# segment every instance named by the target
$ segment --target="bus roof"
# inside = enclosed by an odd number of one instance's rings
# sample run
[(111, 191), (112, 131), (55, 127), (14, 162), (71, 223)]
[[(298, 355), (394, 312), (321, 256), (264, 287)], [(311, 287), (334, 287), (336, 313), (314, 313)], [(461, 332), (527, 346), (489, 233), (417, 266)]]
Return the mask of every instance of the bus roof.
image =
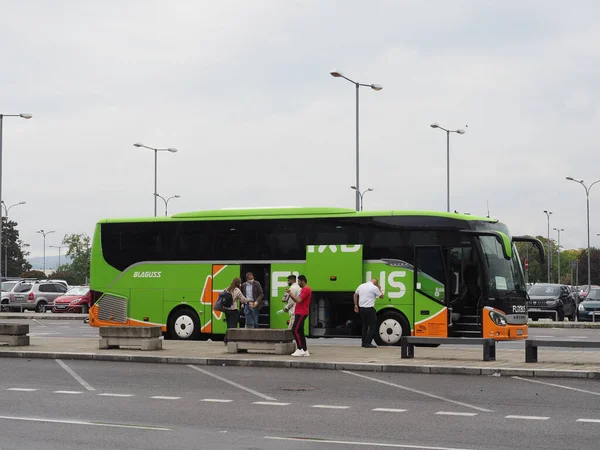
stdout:
[(300, 217), (307, 218), (330, 217), (364, 217), (387, 216), (422, 216), (441, 217), (460, 220), (475, 221), (484, 221), (496, 224), (497, 219), (466, 214), (430, 211), (401, 211), (397, 210), (379, 211), (364, 211), (358, 212), (353, 209), (328, 207), (264, 207), (262, 208), (246, 208), (232, 209), (228, 208), (216, 210), (196, 211), (176, 214), (170, 217), (155, 217), (112, 219), (106, 219), (99, 222), (106, 223), (133, 222), (158, 222), (182, 219), (188, 220), (193, 219), (206, 220), (246, 218), (250, 219), (273, 218), (289, 218)]

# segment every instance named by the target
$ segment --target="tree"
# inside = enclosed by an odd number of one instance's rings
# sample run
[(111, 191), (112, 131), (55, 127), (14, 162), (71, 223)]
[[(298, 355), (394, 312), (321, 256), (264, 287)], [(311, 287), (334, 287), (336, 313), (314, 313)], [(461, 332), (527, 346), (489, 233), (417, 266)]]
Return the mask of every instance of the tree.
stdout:
[[(590, 249), (591, 271), (591, 285), (600, 284), (600, 249), (594, 248), (593, 247)], [(578, 264), (578, 273), (579, 281), (580, 285), (587, 285), (588, 283), (587, 266), (588, 268), (587, 259), (588, 254), (587, 248), (581, 250), (577, 260)]]
[(20, 274), (31, 269), (32, 265), (24, 258), (29, 255), (28, 248), (30, 244), (25, 244), (19, 237), (19, 232), (17, 228), (18, 223), (13, 221), (6, 222), (6, 218), (2, 218), (2, 277), (5, 274), (10, 277), (16, 277)]
[[(545, 263), (541, 264), (537, 247), (536, 247), (529, 243), (525, 242), (517, 242), (516, 245), (523, 268), (525, 271), (525, 259), (528, 259), (529, 263), (529, 269), (527, 273), (527, 281), (530, 283), (536, 283), (545, 282), (547, 279), (547, 268), (549, 263), (547, 251), (548, 246), (547, 243), (547, 239), (540, 236), (535, 237), (542, 242), (544, 249)], [(551, 240), (551, 253), (553, 249), (553, 243)]]
[[(90, 237), (82, 233), (80, 234), (74, 234), (66, 235), (61, 243), (69, 248), (66, 253), (71, 259), (70, 264), (61, 265), (60, 269), (63, 272), (68, 272), (73, 283), (74, 284), (84, 284), (88, 281), (90, 272), (90, 260), (91, 254)], [(67, 280), (70, 284), (72, 283)]]
[(20, 278), (29, 278), (46, 279), (46, 275), (42, 271), (34, 270), (30, 270), (24, 272), (19, 275)]

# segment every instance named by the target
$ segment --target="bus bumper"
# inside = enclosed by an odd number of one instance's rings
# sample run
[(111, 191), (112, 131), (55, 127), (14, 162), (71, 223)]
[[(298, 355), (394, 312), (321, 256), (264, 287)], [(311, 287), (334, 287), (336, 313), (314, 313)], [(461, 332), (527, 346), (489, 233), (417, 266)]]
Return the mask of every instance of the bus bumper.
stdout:
[(482, 337), (487, 338), (493, 338), (498, 341), (515, 340), (528, 339), (528, 324), (510, 324), (506, 323), (505, 316), (503, 312), (494, 308), (486, 307), (482, 311), (482, 331), (483, 329)]

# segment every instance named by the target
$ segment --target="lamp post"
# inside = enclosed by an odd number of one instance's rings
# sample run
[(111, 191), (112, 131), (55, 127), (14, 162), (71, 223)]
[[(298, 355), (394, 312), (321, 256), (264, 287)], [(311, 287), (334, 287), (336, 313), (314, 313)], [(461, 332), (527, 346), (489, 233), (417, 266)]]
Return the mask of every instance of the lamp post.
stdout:
[(553, 230), (557, 231), (558, 235), (557, 248), (557, 281), (559, 285), (561, 283), (560, 278), (560, 233), (565, 230), (563, 229), (553, 228)]
[(363, 211), (363, 198), (366, 193), (374, 191), (374, 189), (373, 188), (369, 188), (362, 192), (362, 193), (358, 191), (357, 187), (355, 186), (351, 186), (351, 189), (355, 190), (358, 192), (359, 192), (360, 200), (360, 211)]
[(450, 212), (450, 160), (449, 156), (450, 148), (450, 133), (465, 134), (465, 130), (461, 129), (453, 130), (446, 129), (441, 127), (437, 122), (430, 125), (430, 127), (435, 129), (438, 128), (446, 132), (447, 136), (447, 212)]
[(46, 274), (45, 269), (46, 271), (46, 265), (45, 267), (46, 261), (46, 256), (45, 252), (46, 246), (45, 242), (46, 238), (47, 235), (55, 232), (56, 231), (51, 231), (45, 232), (43, 229), (38, 231), (35, 233), (39, 233), (43, 235), (44, 248), (43, 255), (43, 270), (44, 274)]
[(57, 272), (60, 267), (61, 265), (61, 249), (64, 248), (68, 248), (67, 246), (57, 245), (50, 245), (49, 247), (58, 249), (58, 253), (59, 259), (58, 261)]
[(380, 85), (376, 84), (365, 84), (357, 82), (343, 75), (343, 73), (337, 70), (330, 71), (330, 76), (343, 78), (348, 81), (354, 84), (356, 89), (356, 182), (355, 186), (356, 196), (356, 211), (360, 211), (360, 195), (359, 172), (359, 89), (361, 86), (368, 87), (376, 91), (380, 91), (384, 88)]
[(589, 194), (591, 189), (596, 183), (600, 182), (600, 180), (594, 181), (589, 187), (585, 185), (584, 180), (576, 180), (571, 177), (566, 177), (567, 180), (575, 182), (581, 184), (584, 188), (586, 193), (587, 207), (587, 260), (588, 268), (587, 266), (588, 288), (588, 293), (591, 289), (591, 269), (590, 246), (590, 231), (589, 208)]
[[(548, 247), (548, 254), (550, 257), (550, 216), (553, 212), (546, 210), (542, 211), (546, 214), (548, 223), (547, 245)], [(552, 258), (549, 257), (548, 260), (548, 265), (547, 263), (548, 269), (547, 282), (550, 283), (550, 270)]]
[(168, 201), (174, 198), (180, 198), (180, 195), (176, 195), (172, 196), (167, 199), (158, 194), (155, 194), (155, 195), (163, 200), (165, 204), (165, 217), (169, 216), (168, 215)]
[(149, 149), (155, 151), (154, 184), (154, 216), (157, 217), (157, 199), (156, 201), (157, 195), (157, 153), (160, 151), (167, 151), (173, 153), (177, 152), (177, 148), (156, 148), (150, 147), (138, 142), (133, 144), (136, 147), (141, 147)]
[[(2, 178), (2, 149), (3, 147), (2, 143), (3, 139), (2, 133), (3, 129), (3, 117), (18, 117), (26, 119), (30, 119), (34, 116), (28, 113), (14, 114), (0, 114), (0, 202), (2, 198), (1, 194)], [(2, 248), (2, 208), (0, 208), (0, 276), (2, 272), (1, 264), (2, 260), (1, 254)]]
[[(27, 203), (23, 201), (12, 205), (7, 208), (7, 207), (4, 201), (0, 201), (1, 204), (4, 209), (5, 213), (6, 221), (7, 228), (8, 226), (9, 216), (9, 212), (11, 208), (17, 206), (22, 205)], [(4, 265), (5, 277), (8, 277), (7, 271), (8, 265), (8, 259), (7, 254), (8, 256), (8, 241), (9, 240), (5, 239), (4, 248), (5, 263)]]

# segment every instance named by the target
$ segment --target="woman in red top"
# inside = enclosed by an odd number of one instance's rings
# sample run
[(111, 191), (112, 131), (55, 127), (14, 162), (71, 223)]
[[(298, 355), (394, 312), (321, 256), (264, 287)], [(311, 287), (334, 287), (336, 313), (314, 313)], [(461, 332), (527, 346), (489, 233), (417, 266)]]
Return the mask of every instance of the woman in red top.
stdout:
[(310, 356), (307, 350), (306, 340), (304, 332), (304, 323), (309, 313), (309, 308), (312, 297), (312, 289), (307, 284), (307, 278), (303, 275), (298, 276), (298, 283), (301, 289), (301, 293), (297, 296), (292, 293), (290, 289), (286, 290), (290, 298), (296, 303), (294, 321), (292, 330), (296, 339), (297, 349), (291, 356)]

